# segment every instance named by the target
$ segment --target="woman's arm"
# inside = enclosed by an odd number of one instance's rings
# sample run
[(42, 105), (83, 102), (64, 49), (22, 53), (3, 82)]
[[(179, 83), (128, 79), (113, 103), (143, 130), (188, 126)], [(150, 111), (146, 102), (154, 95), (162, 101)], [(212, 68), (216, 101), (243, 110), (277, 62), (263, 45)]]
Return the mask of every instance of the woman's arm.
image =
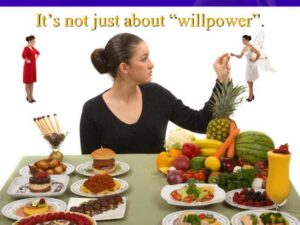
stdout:
[(239, 55), (232, 53), (230, 53), (230, 55), (235, 57), (239, 58), (239, 59), (243, 57), (244, 53), (244, 47), (243, 49)]
[(40, 52), (36, 49), (35, 48), (36, 53), (35, 58), (36, 56), (36, 59), (40, 56)]
[(30, 63), (31, 62), (28, 58), (28, 49), (26, 48), (25, 47), (22, 53), (22, 57), (25, 61), (26, 63)]
[[(183, 104), (181, 100), (179, 100), (174, 96), (172, 97), (174, 102), (172, 109), (172, 114), (171, 112), (170, 120), (176, 124), (184, 128), (195, 132), (204, 133), (206, 132), (207, 126), (212, 118), (212, 107), (214, 103), (214, 99), (212, 94), (210, 98), (205, 104), (203, 108), (199, 111), (191, 109)], [(213, 65), (218, 78), (212, 92), (214, 93), (221, 92), (221, 86), (223, 81), (230, 81), (230, 63), (229, 65), (230, 56), (226, 53), (217, 58)]]
[(89, 112), (90, 109), (84, 105), (82, 113), (80, 123), (80, 132), (81, 150), (82, 154), (89, 154), (96, 149), (101, 147), (101, 138), (99, 133), (95, 126), (95, 122), (88, 116)]
[[(170, 118), (171, 121), (177, 125), (181, 127), (189, 130), (195, 132), (202, 133), (206, 133), (207, 126), (210, 121), (212, 118), (212, 105), (214, 102), (212, 95), (208, 101), (207, 101), (202, 109), (197, 111), (197, 110), (192, 109), (185, 105), (184, 105), (182, 101), (173, 96), (173, 99), (174, 103), (172, 108), (172, 112)], [(220, 81), (218, 80), (217, 79), (215, 87), (213, 88), (213, 92), (215, 92), (219, 89), (219, 85), (222, 85)]]

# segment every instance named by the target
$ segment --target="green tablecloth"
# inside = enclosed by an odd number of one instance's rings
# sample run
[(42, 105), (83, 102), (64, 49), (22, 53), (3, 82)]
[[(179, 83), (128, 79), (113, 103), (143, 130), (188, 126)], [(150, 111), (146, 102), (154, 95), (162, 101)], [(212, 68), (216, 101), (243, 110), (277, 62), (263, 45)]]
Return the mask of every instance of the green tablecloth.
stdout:
[[(118, 155), (117, 159), (128, 163), (131, 167), (130, 171), (119, 177), (129, 182), (129, 189), (123, 194), (128, 199), (126, 212), (124, 218), (119, 220), (106, 221), (98, 222), (98, 224), (119, 225), (127, 224), (128, 225), (160, 225), (162, 220), (166, 215), (175, 211), (184, 210), (185, 208), (168, 205), (160, 196), (160, 192), (163, 186), (167, 184), (165, 176), (157, 171), (155, 165), (155, 159), (156, 155), (134, 154), (126, 154), (124, 155)], [(5, 204), (15, 200), (6, 194), (7, 188), (14, 178), (19, 175), (18, 173), (19, 169), (42, 158), (43, 157), (31, 156), (24, 156), (8, 180), (0, 193), (0, 205), (1, 209)], [(287, 203), (281, 210), (288, 212), (300, 220), (300, 199), (293, 186)], [(207, 206), (205, 209), (215, 211), (226, 215), (229, 219), (236, 213), (240, 212), (240, 210), (229, 206), (224, 203)], [(86, 155), (82, 156), (66, 156), (64, 161), (76, 166), (89, 160), (89, 156)], [(69, 197), (78, 197), (71, 192), (68, 188), (65, 194), (58, 197), (68, 203)], [(85, 178), (82, 176), (75, 173), (70, 176), (69, 186), (77, 180)], [(0, 225), (7, 225), (12, 224), (13, 221), (8, 219), (1, 215), (0, 220)]]

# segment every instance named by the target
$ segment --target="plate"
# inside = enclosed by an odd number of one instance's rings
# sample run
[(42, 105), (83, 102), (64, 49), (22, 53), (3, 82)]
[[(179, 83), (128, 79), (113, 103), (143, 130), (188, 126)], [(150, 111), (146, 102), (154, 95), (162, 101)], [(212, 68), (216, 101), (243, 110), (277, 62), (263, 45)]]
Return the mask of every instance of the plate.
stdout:
[[(63, 162), (64, 165), (66, 165), (66, 171), (63, 173), (58, 175), (62, 175), (66, 174), (67, 175), (73, 173), (75, 169), (74, 170), (74, 166), (68, 163)], [(28, 176), (32, 175), (30, 173), (29, 167), (27, 166), (25, 166), (19, 170), (19, 174), (22, 176)]]
[[(11, 219), (16, 220), (18, 220), (24, 217), (26, 216), (24, 216), (18, 215), (18, 212), (17, 211), (27, 203), (30, 202), (35, 201), (39, 201), (40, 198), (28, 198), (26, 199), (18, 200), (10, 203), (4, 206), (1, 211), (4, 216)], [(67, 206), (65, 202), (61, 200), (52, 198), (45, 198), (45, 199), (47, 203), (53, 210), (54, 211), (63, 211), (65, 210)]]
[[(243, 225), (239, 218), (244, 215), (250, 214), (254, 214), (254, 215), (258, 216), (263, 213), (266, 212), (278, 212), (278, 211), (266, 210), (249, 210), (247, 211), (243, 211), (234, 215), (231, 219), (231, 221), (232, 225)], [(291, 215), (285, 212), (281, 211), (279, 211), (282, 214), (287, 221), (288, 221), (289, 225), (300, 225), (300, 221)]]
[(182, 210), (184, 211), (180, 211), (172, 213), (164, 217), (162, 221), (162, 225), (174, 225), (174, 221), (181, 215), (185, 213), (191, 212), (192, 213), (200, 214), (201, 213), (210, 214), (214, 215), (214, 216), (217, 220), (221, 222), (222, 225), (230, 225), (230, 222), (228, 218), (223, 215), (212, 211), (204, 210)]
[[(241, 189), (237, 189), (230, 191), (226, 193), (226, 196), (225, 200), (229, 205), (242, 209), (257, 210), (268, 209), (272, 209), (276, 208), (276, 206), (275, 204), (268, 206), (257, 207), (251, 206), (247, 206), (239, 204), (233, 201), (233, 196), (235, 192), (240, 192), (243, 190)], [(264, 189), (254, 189), (255, 191), (259, 191), (262, 192), (266, 190)], [(279, 205), (280, 206), (282, 206), (288, 201), (286, 200)]]
[[(83, 163), (77, 166), (76, 168), (76, 172), (82, 175), (87, 176), (93, 176), (95, 175), (92, 168), (92, 161), (88, 161), (88, 162)], [(109, 173), (110, 176), (117, 176), (125, 173), (129, 171), (130, 167), (127, 163), (119, 161), (115, 161), (116, 169), (113, 173)]]
[[(41, 217), (45, 215), (46, 217), (48, 214), (52, 214), (53, 215), (54, 213), (54, 217), (56, 215), (62, 214), (60, 213), (65, 214), (72, 214), (70, 215), (74, 214), (73, 215), (75, 214), (85, 217), (90, 221), (90, 225), (97, 225), (96, 221), (91, 217), (90, 216), (78, 213), (73, 212), (57, 211), (59, 212), (51, 213), (46, 213), (38, 215), (41, 216)], [(18, 221), (17, 221), (11, 225), (19, 225), (20, 220)], [(37, 217), (35, 216), (29, 216), (31, 217), (26, 217), (27, 220), (27, 218), (31, 219), (33, 217)], [(36, 225), (37, 223), (35, 222), (34, 224)], [(58, 224), (62, 224), (60, 223), (55, 223)]]
[(164, 186), (161, 192), (161, 196), (168, 204), (172, 205), (188, 207), (192, 207), (203, 206), (218, 203), (223, 202), (225, 198), (225, 191), (219, 187), (215, 184), (196, 184), (198, 188), (199, 187), (208, 186), (213, 188), (215, 190), (214, 193), (214, 197), (210, 200), (203, 202), (197, 202), (187, 203), (179, 201), (172, 199), (171, 194), (172, 191), (179, 189), (187, 185), (188, 184), (182, 183), (183, 184), (169, 185)]
[(103, 194), (92, 194), (86, 193), (81, 191), (80, 188), (87, 179), (85, 179), (79, 180), (72, 184), (70, 188), (70, 189), (74, 194), (85, 197), (90, 197), (92, 198), (99, 197), (107, 195), (119, 194), (124, 192), (128, 189), (129, 185), (125, 180), (114, 178), (114, 180), (119, 182), (121, 186), (119, 189), (113, 192), (111, 192)]
[[(116, 209), (114, 209), (102, 212), (103, 213), (93, 216), (93, 217), (96, 221), (111, 220), (119, 219), (123, 218), (125, 214), (126, 208), (127, 199), (124, 197), (122, 197), (124, 203), (119, 205)], [(67, 211), (69, 211), (71, 207), (75, 206), (79, 206), (81, 203), (97, 198), (70, 198), (69, 203), (68, 201)]]
[(62, 195), (65, 191), (68, 185), (69, 180), (69, 176), (65, 175), (52, 175), (51, 178), (52, 187), (50, 191), (49, 192), (41, 193), (34, 193), (30, 192), (29, 187), (29, 177), (25, 176), (20, 176), (15, 178), (12, 182), (7, 190), (7, 194), (13, 197), (22, 197), (20, 198), (29, 197), (40, 197), (53, 196), (57, 196)]

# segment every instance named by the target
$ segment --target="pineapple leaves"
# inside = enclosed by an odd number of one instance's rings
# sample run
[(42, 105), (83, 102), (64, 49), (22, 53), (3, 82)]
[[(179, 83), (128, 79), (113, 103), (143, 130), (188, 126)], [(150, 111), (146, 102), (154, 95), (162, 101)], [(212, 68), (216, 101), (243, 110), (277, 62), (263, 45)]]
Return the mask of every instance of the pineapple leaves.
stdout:
[(246, 91), (246, 87), (241, 85), (235, 85), (230, 81), (226, 81), (222, 84), (218, 83), (218, 85), (217, 89), (213, 94), (213, 98), (214, 102), (212, 103), (213, 117), (216, 118), (229, 118), (237, 108), (238, 105), (242, 103), (243, 99), (242, 94)]

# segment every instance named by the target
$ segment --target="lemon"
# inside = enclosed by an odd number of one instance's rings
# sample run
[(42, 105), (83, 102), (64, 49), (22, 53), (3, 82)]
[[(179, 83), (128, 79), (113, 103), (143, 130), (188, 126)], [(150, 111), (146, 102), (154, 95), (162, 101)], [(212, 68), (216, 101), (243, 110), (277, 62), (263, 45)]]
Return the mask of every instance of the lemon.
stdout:
[(217, 171), (221, 168), (221, 164), (220, 160), (216, 157), (214, 156), (210, 156), (208, 157), (207, 157), (204, 164), (205, 166), (205, 168), (210, 169), (212, 171)]

